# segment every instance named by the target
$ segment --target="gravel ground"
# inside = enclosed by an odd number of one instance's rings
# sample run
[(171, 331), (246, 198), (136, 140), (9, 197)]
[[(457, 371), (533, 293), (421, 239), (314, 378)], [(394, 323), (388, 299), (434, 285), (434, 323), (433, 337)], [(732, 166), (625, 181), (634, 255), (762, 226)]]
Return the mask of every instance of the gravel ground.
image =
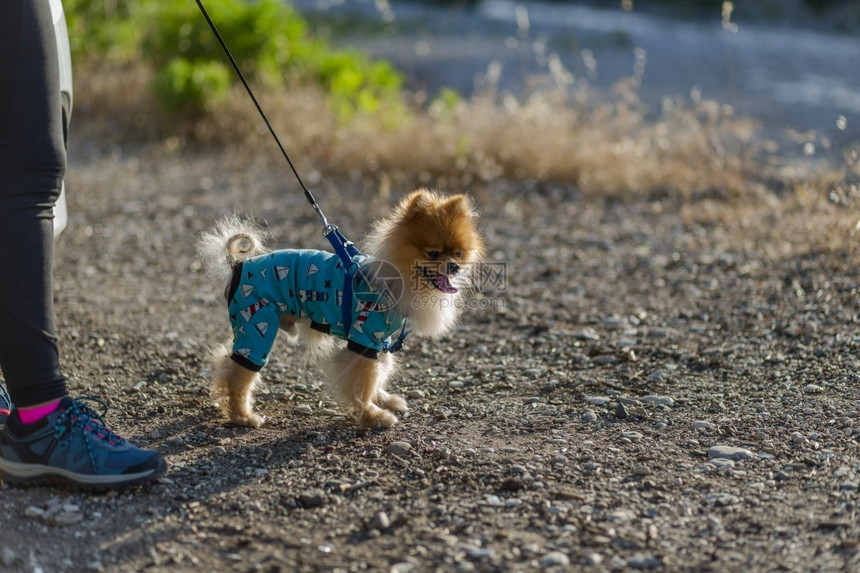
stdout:
[[(194, 237), (225, 212), (247, 211), (267, 220), (279, 246), (324, 247), (317, 219), (282, 166), (230, 155), (100, 150), (78, 142), (68, 177), (72, 220), (58, 243), (57, 298), (62, 351), (74, 394), (93, 394), (110, 403), (109, 424), (137, 443), (162, 450), (171, 468), (154, 486), (120, 493), (88, 494), (53, 488), (0, 488), (0, 568), (4, 571), (522, 571), (543, 570), (790, 571), (857, 571), (860, 567), (858, 492), (860, 485), (860, 269), (846, 252), (781, 251), (690, 213), (698, 205), (643, 199), (605, 201), (583, 198), (571, 189), (495, 183), (474, 188), (493, 268), (507, 273), (488, 277), (457, 332), (439, 343), (407, 341), (394, 389), (409, 397), (411, 410), (394, 429), (379, 431), (356, 427), (322, 389), (319, 373), (302, 367), (296, 350), (281, 345), (264, 373), (266, 382), (257, 403), (268, 422), (260, 429), (230, 427), (210, 403), (206, 351), (230, 334), (218, 286), (209, 281), (194, 258)], [(387, 201), (358, 182), (345, 182), (316, 192), (329, 217), (355, 239)]]

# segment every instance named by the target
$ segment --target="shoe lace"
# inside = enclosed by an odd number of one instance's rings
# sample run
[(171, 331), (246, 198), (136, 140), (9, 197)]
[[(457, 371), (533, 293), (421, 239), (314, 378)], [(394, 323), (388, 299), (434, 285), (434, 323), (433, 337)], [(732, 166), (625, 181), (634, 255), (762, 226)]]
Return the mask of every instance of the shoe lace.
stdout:
[[(78, 429), (82, 432), (91, 434), (101, 441), (106, 442), (112, 446), (118, 445), (124, 442), (124, 438), (107, 427), (101, 419), (107, 413), (108, 407), (106, 403), (97, 398), (89, 396), (81, 396), (73, 400), (63, 414), (58, 420), (55, 429), (55, 435), (58, 440), (68, 432)], [(84, 440), (91, 462), (96, 466), (95, 454), (90, 440)], [(102, 413), (97, 413), (94, 409), (85, 403), (85, 401), (100, 405)]]
[(12, 404), (11, 398), (8, 392), (3, 384), (0, 384), (0, 414), (9, 414)]

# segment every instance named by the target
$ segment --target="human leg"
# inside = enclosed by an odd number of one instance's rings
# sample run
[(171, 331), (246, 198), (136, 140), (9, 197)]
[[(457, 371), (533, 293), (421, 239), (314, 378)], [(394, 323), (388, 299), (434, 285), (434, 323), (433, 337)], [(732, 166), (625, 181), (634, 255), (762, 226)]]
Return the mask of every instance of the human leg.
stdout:
[(12, 399), (0, 393), (0, 475), (9, 483), (37, 483), (58, 480), (83, 488), (118, 487), (152, 481), (167, 470), (159, 452), (140, 449), (107, 428), (99, 415), (83, 401), (66, 396), (66, 381), (60, 372), (53, 306), (53, 210), (65, 172), (65, 147), (63, 138), (56, 42), (48, 0), (1, 0), (0, 5), (0, 137), (0, 366)]

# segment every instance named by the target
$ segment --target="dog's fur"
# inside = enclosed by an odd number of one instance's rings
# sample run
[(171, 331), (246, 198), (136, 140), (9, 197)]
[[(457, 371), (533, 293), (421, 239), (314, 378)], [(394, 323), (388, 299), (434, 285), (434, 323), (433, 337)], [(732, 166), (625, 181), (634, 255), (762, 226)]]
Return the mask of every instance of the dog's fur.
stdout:
[[(470, 199), (464, 195), (444, 195), (420, 188), (402, 199), (389, 215), (379, 220), (373, 225), (364, 249), (366, 254), (394, 265), (405, 280), (402, 292), (394, 292), (397, 313), (407, 317), (414, 336), (436, 339), (449, 332), (456, 322), (461, 306), (459, 298), (471, 283), (471, 274), (484, 253), (484, 244), (475, 224), (477, 216)], [(395, 367), (394, 355), (381, 352), (376, 360), (338, 346), (336, 338), (311, 329), (307, 320), (286, 314), (280, 314), (280, 328), (294, 341), (301, 341), (308, 349), (310, 359), (325, 359), (328, 379), (336, 396), (349, 410), (358, 423), (372, 427), (388, 427), (398, 423), (394, 412), (405, 412), (408, 408), (403, 398), (385, 390)], [(198, 251), (208, 271), (224, 285), (230, 280), (233, 266), (251, 257), (269, 252), (263, 243), (267, 233), (246, 219), (232, 216), (219, 221), (214, 230), (201, 236)], [(231, 359), (229, 344), (216, 349), (213, 373), (213, 389), (217, 399), (232, 423), (258, 427), (265, 419), (253, 411), (253, 392), (260, 379), (259, 374), (247, 369)]]

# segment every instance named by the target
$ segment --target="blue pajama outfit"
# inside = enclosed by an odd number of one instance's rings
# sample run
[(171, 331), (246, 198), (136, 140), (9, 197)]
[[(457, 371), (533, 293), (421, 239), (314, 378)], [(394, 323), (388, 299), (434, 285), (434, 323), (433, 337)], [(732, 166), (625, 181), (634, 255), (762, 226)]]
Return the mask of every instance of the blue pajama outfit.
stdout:
[[(403, 326), (405, 319), (397, 313), (386, 294), (374, 290), (358, 273), (353, 282), (351, 301), (343, 301), (346, 273), (338, 256), (330, 252), (314, 250), (281, 250), (248, 259), (234, 268), (233, 279), (227, 293), (229, 315), (234, 334), (233, 360), (252, 371), (258, 371), (266, 364), (278, 331), (280, 315), (285, 314), (311, 321), (311, 328), (348, 340), (348, 348), (368, 357), (375, 358), (378, 352), (388, 350), (393, 336)], [(351, 304), (349, 315), (351, 324), (344, 328), (343, 303)], [(358, 255), (353, 260), (361, 267), (374, 260), (365, 255)]]

